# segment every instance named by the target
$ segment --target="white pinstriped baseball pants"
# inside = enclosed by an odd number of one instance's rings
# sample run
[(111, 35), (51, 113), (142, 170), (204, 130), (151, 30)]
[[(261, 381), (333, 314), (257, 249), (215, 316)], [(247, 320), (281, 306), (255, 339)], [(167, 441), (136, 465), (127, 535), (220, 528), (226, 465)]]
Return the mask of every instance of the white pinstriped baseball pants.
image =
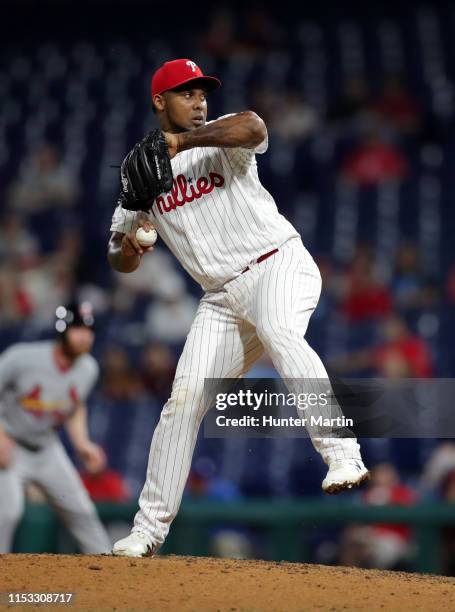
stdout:
[[(204, 378), (238, 378), (249, 370), (265, 349), (269, 354), (282, 379), (328, 379), (327, 373), (320, 359), (304, 338), (308, 323), (319, 299), (321, 288), (321, 277), (317, 266), (299, 238), (292, 238), (279, 248), (278, 252), (260, 263), (250, 264), (250, 270), (224, 285), (222, 290), (206, 293), (202, 299), (179, 361), (170, 399), (166, 402), (152, 439), (146, 481), (139, 499), (140, 509), (136, 515), (133, 530), (147, 533), (158, 546), (162, 544), (178, 511), (191, 464), (192, 456), (200, 424), (209, 407), (203, 404)], [(359, 446), (354, 438), (312, 438), (313, 444), (326, 463), (343, 458), (360, 459)]]

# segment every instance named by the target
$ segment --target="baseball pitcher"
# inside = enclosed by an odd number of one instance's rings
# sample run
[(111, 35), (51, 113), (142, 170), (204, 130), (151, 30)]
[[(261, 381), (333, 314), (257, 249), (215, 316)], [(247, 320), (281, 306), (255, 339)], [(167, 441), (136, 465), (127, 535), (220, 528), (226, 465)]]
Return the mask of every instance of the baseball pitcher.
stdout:
[[(207, 122), (207, 93), (221, 86), (218, 79), (204, 75), (192, 60), (179, 59), (162, 64), (152, 78), (152, 101), (161, 129), (149, 134), (126, 157), (121, 166), (121, 192), (112, 221), (108, 255), (112, 267), (121, 272), (132, 272), (138, 267), (144, 254), (154, 248), (141, 246), (135, 231), (154, 228), (187, 272), (203, 287), (204, 293), (179, 361), (171, 395), (164, 407), (152, 440), (146, 479), (131, 534), (114, 545), (114, 555), (141, 556), (153, 554), (163, 543), (180, 505), (200, 424), (209, 406), (203, 401), (204, 378), (239, 378), (249, 370), (265, 349), (283, 380), (328, 379), (324, 365), (305, 339), (308, 322), (318, 302), (321, 289), (321, 276), (313, 259), (302, 243), (299, 233), (278, 211), (274, 200), (259, 181), (255, 155), (267, 151), (267, 133), (265, 123), (254, 112), (246, 111)], [(328, 466), (328, 473), (322, 484), (323, 491), (333, 493), (360, 484), (370, 476), (361, 459), (359, 445), (354, 437), (312, 437), (313, 444)]]
[(75, 449), (88, 471), (95, 473), (103, 469), (106, 461), (103, 450), (90, 440), (87, 428), (85, 401), (98, 378), (98, 366), (94, 358), (89, 354), (94, 340), (93, 319), (89, 305), (58, 307), (56, 313), (56, 340), (47, 342), (19, 343), (8, 348), (0, 357), (0, 553), (10, 552), (16, 527), (22, 516), (24, 507), (24, 486), (31, 481), (39, 487), (75, 539), (82, 552), (90, 554), (108, 552), (111, 548), (109, 540), (78, 474), (64, 449), (55, 430), (63, 423)]

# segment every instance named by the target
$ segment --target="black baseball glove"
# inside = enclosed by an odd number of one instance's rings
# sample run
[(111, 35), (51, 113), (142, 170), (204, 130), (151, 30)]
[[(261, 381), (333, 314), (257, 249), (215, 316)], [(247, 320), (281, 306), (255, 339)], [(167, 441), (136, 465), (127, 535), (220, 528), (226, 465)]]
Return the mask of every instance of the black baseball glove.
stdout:
[(161, 130), (157, 129), (152, 131), (131, 150), (122, 162), (120, 171), (122, 202), (123, 208), (135, 211), (142, 210), (148, 212), (151, 208), (154, 200), (158, 195), (171, 189), (173, 182), (173, 174), (167, 144)]

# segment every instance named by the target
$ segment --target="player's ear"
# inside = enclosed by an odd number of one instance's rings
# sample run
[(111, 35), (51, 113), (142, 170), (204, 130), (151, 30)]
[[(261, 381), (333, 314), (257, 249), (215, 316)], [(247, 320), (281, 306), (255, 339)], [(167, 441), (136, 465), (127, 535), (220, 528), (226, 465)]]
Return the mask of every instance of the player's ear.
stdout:
[(156, 110), (156, 111), (161, 112), (164, 110), (165, 106), (165, 100), (163, 96), (159, 94), (155, 94), (153, 97), (153, 103)]

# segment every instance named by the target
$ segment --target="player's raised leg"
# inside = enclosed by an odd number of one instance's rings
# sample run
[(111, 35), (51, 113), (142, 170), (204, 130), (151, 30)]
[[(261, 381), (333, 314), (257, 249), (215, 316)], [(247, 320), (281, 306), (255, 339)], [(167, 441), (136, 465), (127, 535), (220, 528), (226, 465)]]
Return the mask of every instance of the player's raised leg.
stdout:
[(87, 492), (74, 466), (70, 460), (59, 440), (57, 438), (42, 451), (42, 459), (35, 468), (34, 479), (42, 488), (52, 506), (76, 541), (81, 551), (86, 554), (97, 554), (110, 552), (111, 543), (105, 530), (97, 514), (96, 509)]
[[(251, 278), (248, 282), (253, 285), (250, 301), (250, 313), (256, 325), (258, 336), (269, 353), (277, 370), (292, 392), (314, 390), (308, 388), (312, 380), (315, 390), (319, 388), (322, 381), (330, 383), (327, 372), (321, 360), (305, 339), (305, 335), (309, 321), (319, 299), (321, 288), (321, 279), (319, 271), (314, 261), (299, 239), (292, 239), (277, 254), (251, 270), (257, 279)], [(346, 430), (342, 430), (334, 437), (317, 435), (317, 430), (308, 428), (314, 446), (329, 467), (328, 474), (322, 484), (323, 491), (334, 493), (361, 483), (369, 477), (369, 473), (362, 462), (359, 445), (354, 437), (345, 437)], [(332, 403), (331, 410), (336, 409), (341, 414), (339, 406)], [(305, 389), (300, 387), (305, 380)]]
[(228, 305), (224, 303), (225, 296), (221, 293), (203, 297), (179, 361), (170, 399), (163, 408), (160, 420), (152, 438), (146, 481), (139, 500), (140, 509), (135, 518), (132, 534), (116, 543), (112, 552), (117, 555), (140, 556), (153, 553), (164, 542), (172, 522), (178, 511), (190, 468), (193, 453), (200, 424), (210, 405), (204, 399), (204, 378), (236, 378), (250, 368), (264, 350), (254, 330), (250, 324), (235, 317)]

